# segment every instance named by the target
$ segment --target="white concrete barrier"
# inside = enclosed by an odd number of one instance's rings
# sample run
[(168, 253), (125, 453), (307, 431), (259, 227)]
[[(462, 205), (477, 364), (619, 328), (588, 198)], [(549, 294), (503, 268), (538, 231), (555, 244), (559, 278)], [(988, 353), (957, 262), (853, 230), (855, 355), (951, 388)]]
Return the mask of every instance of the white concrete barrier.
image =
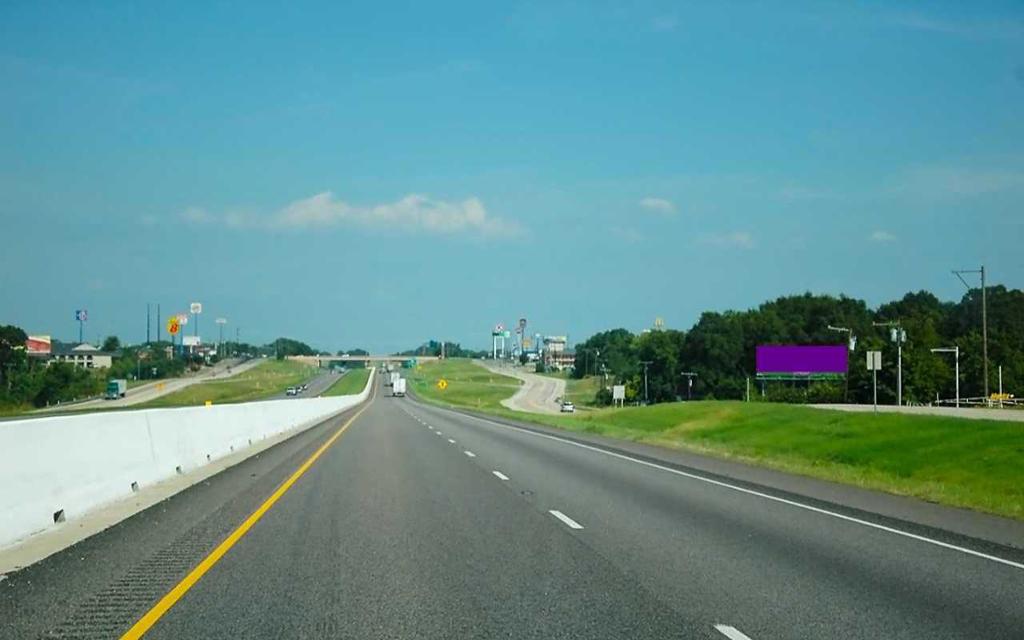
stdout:
[(364, 390), (358, 395), (279, 400), (210, 406), (95, 413), (0, 422), (0, 549), (102, 506), (131, 496), (134, 491), (187, 472), (284, 432), (304, 430), (367, 399), (374, 379), (372, 373)]

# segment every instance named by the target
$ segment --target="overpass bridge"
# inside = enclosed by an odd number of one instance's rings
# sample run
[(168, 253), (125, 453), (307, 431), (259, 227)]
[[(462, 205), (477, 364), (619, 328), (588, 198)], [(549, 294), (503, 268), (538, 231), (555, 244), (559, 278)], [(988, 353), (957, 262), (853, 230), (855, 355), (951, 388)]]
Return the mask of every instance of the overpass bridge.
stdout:
[(419, 362), (430, 362), (440, 360), (437, 356), (380, 355), (318, 355), (316, 356), (288, 356), (288, 359), (319, 367), (331, 362), (359, 362), (365, 365), (391, 363), (401, 363), (413, 358)]

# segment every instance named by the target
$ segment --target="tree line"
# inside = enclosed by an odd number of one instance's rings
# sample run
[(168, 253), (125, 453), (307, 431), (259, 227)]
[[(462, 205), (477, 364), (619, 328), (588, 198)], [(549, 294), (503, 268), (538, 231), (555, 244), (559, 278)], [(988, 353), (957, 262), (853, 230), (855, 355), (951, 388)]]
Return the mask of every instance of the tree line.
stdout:
[[(807, 294), (781, 297), (746, 311), (705, 312), (689, 331), (655, 330), (635, 334), (623, 328), (600, 332), (576, 346), (573, 376), (604, 375), (610, 383), (625, 383), (628, 399), (644, 399), (644, 361), (647, 369), (647, 396), (652, 403), (686, 398), (688, 392), (699, 398), (738, 399), (745, 397), (749, 378), (752, 399), (761, 398), (762, 388), (756, 381), (755, 351), (758, 344), (845, 345), (848, 335), (830, 330), (829, 326), (849, 328), (856, 340), (851, 356), (847, 382), (778, 382), (764, 384), (765, 400), (871, 403), (872, 379), (865, 362), (867, 350), (881, 350), (884, 364), (878, 378), (879, 402), (895, 403), (897, 382), (897, 346), (891, 341), (890, 324), (898, 323), (907, 334), (903, 349), (903, 402), (921, 404), (953, 397), (955, 385), (953, 354), (933, 353), (931, 348), (960, 347), (960, 390), (963, 397), (982, 397), (984, 385), (983, 367), (981, 289), (972, 289), (959, 302), (946, 302), (923, 290), (871, 309), (864, 301), (842, 296)], [(998, 367), (1002, 367), (1003, 388), (1009, 392), (1020, 392), (1024, 381), (1024, 291), (998, 286), (987, 287), (989, 372), (990, 393), (998, 389)], [(597, 400), (610, 403), (610, 392), (603, 390)], [(687, 388), (688, 376), (693, 378), (693, 388)]]

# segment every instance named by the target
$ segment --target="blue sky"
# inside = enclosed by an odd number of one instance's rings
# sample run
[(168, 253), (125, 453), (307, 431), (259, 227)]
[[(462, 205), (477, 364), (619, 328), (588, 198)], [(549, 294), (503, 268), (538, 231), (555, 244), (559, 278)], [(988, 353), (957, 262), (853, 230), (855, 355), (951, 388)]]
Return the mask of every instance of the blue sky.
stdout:
[(689, 328), (703, 310), (746, 308), (787, 292), (847, 293), (875, 304), (924, 287), (952, 300), (964, 292), (949, 270), (985, 263), (994, 282), (1022, 287), (1024, 264), (1024, 8), (1018, 3), (647, 3), (545, 2), (504, 3), (280, 3), (3, 3), (0, 13), (0, 322), (64, 338), (75, 336), (74, 308), (89, 308), (88, 338), (116, 333), (129, 342), (144, 339), (146, 302), (161, 302), (164, 314), (204, 302), (203, 329), (220, 315), (257, 343), (288, 334), (328, 350), (361, 345), (378, 350), (408, 349), (433, 336), (484, 347), (490, 326), (526, 316), (532, 329), (582, 339), (594, 331), (621, 325), (638, 331), (662, 316), (669, 327)]

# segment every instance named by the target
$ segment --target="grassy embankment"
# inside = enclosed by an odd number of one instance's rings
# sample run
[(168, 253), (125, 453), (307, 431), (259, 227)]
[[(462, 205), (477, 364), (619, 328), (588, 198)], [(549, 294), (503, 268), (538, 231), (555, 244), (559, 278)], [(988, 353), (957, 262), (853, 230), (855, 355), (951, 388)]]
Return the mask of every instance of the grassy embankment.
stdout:
[(597, 393), (601, 388), (603, 381), (602, 376), (589, 376), (579, 379), (574, 378), (570, 376), (565, 372), (551, 372), (553, 373), (538, 374), (557, 379), (565, 380), (566, 384), (566, 389), (565, 393), (566, 399), (578, 407), (591, 407), (595, 406), (595, 397)]
[(234, 403), (263, 399), (283, 392), (286, 388), (306, 381), (316, 373), (317, 368), (297, 362), (285, 360), (279, 361), (269, 359), (245, 372), (229, 378), (214, 379), (192, 385), (181, 390), (136, 406), (136, 408), (172, 407), (201, 405), (210, 400), (215, 404)]
[[(841, 412), (790, 405), (720, 401), (681, 403), (589, 411), (570, 416), (528, 414), (507, 410), (498, 402), (513, 393), (518, 382), (489, 372), (467, 360), (425, 364), (417, 373), (416, 393), (425, 400), (481, 410), (534, 423), (744, 461), (789, 472), (1002, 515), (1024, 520), (1024, 423), (960, 419), (941, 416), (918, 416)], [(446, 377), (452, 385), (443, 393), (430, 383), (440, 377)]]
[(359, 393), (364, 389), (370, 373), (370, 369), (351, 369), (341, 377), (321, 395), (326, 396), (353, 395)]

